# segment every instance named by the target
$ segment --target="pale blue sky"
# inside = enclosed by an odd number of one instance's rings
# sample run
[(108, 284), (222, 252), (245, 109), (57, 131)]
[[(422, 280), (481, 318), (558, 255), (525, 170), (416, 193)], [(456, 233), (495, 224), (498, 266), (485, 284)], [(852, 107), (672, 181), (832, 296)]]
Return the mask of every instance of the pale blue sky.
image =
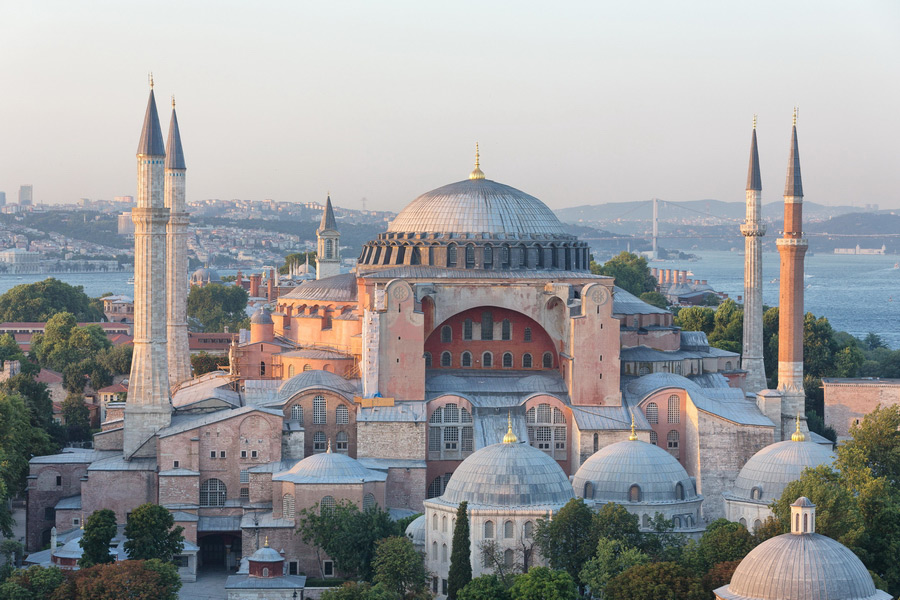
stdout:
[(13, 202), (20, 183), (34, 183), (36, 201), (55, 202), (135, 193), (134, 155), (147, 96), (146, 72), (153, 70), (162, 123), (169, 126), (169, 96), (175, 92), (188, 170), (188, 200), (219, 198), (321, 200), (329, 189), (337, 205), (359, 208), (363, 196), (371, 208), (398, 210), (421, 192), (464, 178), (471, 171), (475, 140), (481, 142), (482, 166), (487, 176), (535, 195), (554, 208), (590, 203), (661, 198), (676, 201), (706, 198), (743, 201), (752, 114), (758, 113), (764, 201), (779, 200), (784, 186), (792, 107), (800, 104), (799, 134), (806, 200), (828, 204), (873, 203), (900, 209), (900, 172), (896, 142), (900, 136), (900, 3), (893, 1), (615, 2), (135, 2), (6, 1), (0, 5), (0, 187)]

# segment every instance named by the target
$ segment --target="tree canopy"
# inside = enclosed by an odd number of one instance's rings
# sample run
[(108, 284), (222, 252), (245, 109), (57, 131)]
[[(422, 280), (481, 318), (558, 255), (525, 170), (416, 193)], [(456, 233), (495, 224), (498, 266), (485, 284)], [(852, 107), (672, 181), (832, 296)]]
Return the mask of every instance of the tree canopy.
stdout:
[(202, 350), (201, 352), (191, 355), (190, 360), (194, 376), (198, 376), (221, 369), (227, 369), (229, 364), (229, 357), (226, 355), (222, 356), (218, 355), (212, 355)]
[(129, 560), (117, 563), (102, 564), (72, 572), (67, 580), (55, 590), (51, 600), (120, 600), (124, 598), (131, 600), (177, 600), (179, 591), (182, 585), (177, 569), (172, 563), (156, 559), (147, 560)]
[(578, 600), (578, 590), (574, 580), (567, 572), (552, 570), (546, 567), (533, 567), (527, 572), (517, 576), (510, 590), (510, 596), (516, 600)]
[(245, 311), (249, 297), (247, 291), (240, 287), (233, 285), (208, 284), (201, 287), (192, 286), (189, 292), (187, 300), (187, 314), (204, 332), (223, 332), (226, 326), (231, 331), (236, 331), (242, 326), (246, 324), (247, 317)]
[(673, 562), (660, 562), (635, 565), (611, 579), (606, 587), (607, 597), (611, 600), (706, 600), (707, 596), (699, 577), (694, 576), (683, 567)]
[(395, 593), (404, 600), (415, 600), (431, 598), (427, 585), (427, 575), (422, 554), (416, 551), (412, 543), (405, 535), (384, 538), (376, 542), (376, 551), (372, 564), (374, 571), (373, 583), (383, 585), (385, 589)]
[(168, 563), (172, 562), (174, 556), (180, 554), (184, 546), (183, 526), (174, 526), (174, 518), (169, 510), (161, 506), (151, 503), (146, 503), (137, 507), (130, 515), (125, 527), (126, 540), (124, 547), (130, 559), (157, 559)]
[(470, 531), (467, 508), (467, 501), (462, 501), (458, 507), (452, 542), (449, 573), (448, 578), (448, 600), (456, 600), (458, 592), (472, 580)]
[(590, 267), (592, 273), (615, 278), (615, 285), (638, 297), (647, 292), (656, 291), (657, 281), (650, 273), (646, 258), (624, 251), (602, 264), (592, 262)]
[(84, 292), (82, 286), (72, 286), (54, 278), (48, 278), (39, 282), (15, 286), (0, 297), (0, 322), (46, 322), (59, 312), (72, 313), (78, 322), (100, 322), (104, 314), (91, 304), (91, 300)]
[(84, 526), (84, 532), (79, 542), (83, 550), (82, 556), (78, 562), (79, 567), (85, 568), (98, 564), (110, 563), (115, 560), (109, 551), (110, 543), (117, 533), (117, 525), (115, 513), (109, 509), (100, 509), (89, 515)]
[(543, 556), (547, 559), (552, 568), (566, 571), (574, 581), (579, 582), (580, 573), (584, 565), (591, 557), (596, 549), (598, 538), (592, 526), (593, 513), (582, 498), (573, 498), (559, 510), (552, 520), (540, 519), (537, 523), (534, 536)]

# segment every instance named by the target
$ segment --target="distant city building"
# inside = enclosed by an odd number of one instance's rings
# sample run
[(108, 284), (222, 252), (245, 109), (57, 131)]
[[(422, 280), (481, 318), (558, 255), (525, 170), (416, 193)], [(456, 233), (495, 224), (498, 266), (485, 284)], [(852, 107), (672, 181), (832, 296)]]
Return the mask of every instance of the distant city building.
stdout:
[(33, 185), (21, 185), (19, 191), (18, 197), (20, 206), (29, 206), (33, 205)]
[(41, 253), (29, 251), (19, 248), (14, 248), (0, 252), (0, 262), (5, 264), (7, 273), (16, 274), (22, 274), (41, 273), (41, 268), (40, 263)]
[(6, 192), (4, 191), (0, 191), (0, 207), (5, 206), (6, 204)]
[(116, 202), (133, 204), (134, 202), (134, 197), (129, 195), (125, 196), (115, 196), (113, 200)]
[(861, 248), (858, 243), (854, 248), (834, 248), (834, 254), (855, 255), (884, 255), (886, 252), (886, 246), (884, 245), (880, 248)]
[(118, 235), (134, 235), (135, 229), (134, 223), (132, 219), (132, 211), (128, 211), (118, 215), (117, 230)]

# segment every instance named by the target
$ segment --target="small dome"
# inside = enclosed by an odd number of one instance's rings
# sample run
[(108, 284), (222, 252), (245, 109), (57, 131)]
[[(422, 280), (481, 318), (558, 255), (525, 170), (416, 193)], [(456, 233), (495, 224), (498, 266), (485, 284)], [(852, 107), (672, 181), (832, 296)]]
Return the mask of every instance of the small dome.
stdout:
[(357, 386), (340, 376), (323, 370), (311, 370), (302, 372), (290, 378), (282, 383), (278, 390), (278, 396), (281, 402), (286, 402), (300, 392), (306, 389), (321, 387), (333, 389), (349, 395), (357, 393)]
[(426, 539), (426, 519), (424, 514), (411, 521), (405, 531), (405, 535), (412, 541), (415, 546), (424, 546)]
[[(825, 464), (831, 464), (836, 456), (825, 446), (811, 442), (782, 441), (764, 447), (750, 458), (741, 470), (734, 484), (731, 495), (742, 500), (754, 500), (767, 504), (780, 497), (788, 484), (800, 478), (805, 468), (813, 468)], [(754, 488), (759, 488), (758, 497), (754, 498)]]
[[(600, 450), (587, 459), (575, 474), (572, 485), (579, 496), (584, 497), (586, 484), (590, 483), (592, 487), (592, 499), (599, 502), (629, 503), (631, 487), (637, 485), (640, 490), (640, 503), (645, 504), (691, 501), (699, 499), (693, 483), (685, 469), (672, 455), (655, 445), (637, 440), (629, 440), (612, 444)], [(676, 489), (680, 483), (683, 497), (679, 498)]]
[(572, 487), (560, 465), (543, 451), (524, 443), (498, 443), (480, 449), (465, 459), (453, 473), (440, 500), (444, 502), (458, 505), (461, 501), (468, 501), (469, 506), (514, 508), (537, 507), (560, 507), (574, 497)]
[(249, 558), (250, 561), (257, 562), (282, 562), (284, 559), (280, 553), (267, 545), (265, 545), (254, 552)]
[(735, 571), (730, 584), (715, 590), (716, 597), (727, 600), (890, 600), (890, 595), (876, 589), (868, 570), (854, 553), (839, 542), (815, 533), (801, 535), (790, 533), (769, 539), (752, 550), (741, 562)]
[(251, 324), (266, 325), (273, 324), (273, 321), (269, 312), (263, 308), (261, 308), (254, 312), (250, 319)]
[(388, 227), (388, 232), (469, 233), (534, 235), (568, 235), (563, 225), (553, 212), (540, 200), (512, 187), (486, 179), (482, 176), (446, 185), (421, 195), (404, 208)]
[(193, 272), (190, 278), (190, 282), (193, 284), (214, 283), (222, 283), (219, 274), (215, 270), (205, 267)]
[(385, 473), (368, 469), (354, 459), (344, 454), (330, 452), (330, 446), (329, 451), (324, 453), (314, 454), (299, 461), (289, 470), (275, 475), (272, 481), (287, 481), (299, 484), (307, 483), (326, 484), (347, 484), (374, 481), (385, 481), (387, 477)]
[(72, 539), (67, 542), (61, 547), (59, 547), (52, 552), (52, 556), (58, 559), (67, 558), (71, 558), (80, 559), (83, 555), (83, 549), (80, 544), (81, 536)]

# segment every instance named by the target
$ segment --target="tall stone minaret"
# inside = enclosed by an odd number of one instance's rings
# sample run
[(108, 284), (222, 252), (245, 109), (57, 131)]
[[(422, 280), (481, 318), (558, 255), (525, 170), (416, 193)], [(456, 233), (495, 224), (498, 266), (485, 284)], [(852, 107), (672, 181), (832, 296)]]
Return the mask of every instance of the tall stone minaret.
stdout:
[(340, 234), (337, 229), (331, 201), (329, 195), (324, 209), (320, 226), (317, 231), (317, 251), (316, 280), (340, 274), (340, 253), (339, 248)]
[(756, 130), (756, 119), (754, 115), (746, 193), (746, 218), (740, 229), (745, 239), (744, 300), (742, 367), (748, 373), (743, 387), (745, 392), (754, 394), (767, 387), (766, 382), (763, 355), (762, 277), (762, 238), (766, 231), (766, 226), (761, 221), (761, 181)]
[(156, 448), (151, 439), (158, 430), (170, 424), (171, 410), (166, 344), (166, 229), (170, 211), (164, 206), (164, 173), (165, 151), (151, 80), (151, 89), (137, 153), (137, 205), (132, 211), (135, 233), (134, 346), (128, 396), (125, 412), (123, 451), (126, 459), (156, 456)]
[[(782, 408), (783, 421), (794, 420), (798, 415), (805, 418), (805, 395), (803, 385), (804, 289), (804, 258), (809, 243), (802, 235), (802, 205), (803, 195), (796, 123), (798, 112), (794, 111), (790, 155), (784, 194), (784, 235), (776, 242), (780, 257), (779, 341), (778, 370), (778, 389), (783, 393)], [(790, 431), (790, 425), (788, 421), (781, 431)]]
[(167, 346), (170, 385), (174, 386), (191, 378), (186, 308), (187, 284), (187, 229), (189, 218), (185, 204), (185, 177), (186, 169), (175, 108), (174, 95), (172, 101), (172, 111), (168, 136), (165, 169), (165, 207), (170, 210), (166, 240)]

